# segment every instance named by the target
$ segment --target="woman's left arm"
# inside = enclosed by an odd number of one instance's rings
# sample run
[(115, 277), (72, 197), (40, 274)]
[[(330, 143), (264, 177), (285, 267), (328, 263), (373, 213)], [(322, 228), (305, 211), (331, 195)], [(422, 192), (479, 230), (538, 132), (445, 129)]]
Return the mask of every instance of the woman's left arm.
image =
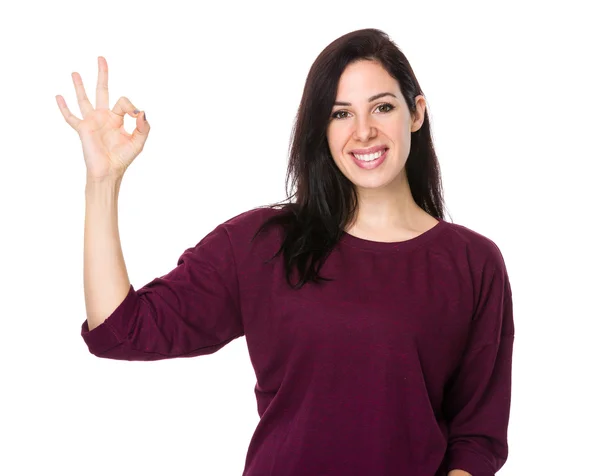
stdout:
[(477, 292), (478, 298), (472, 319), (470, 333), (466, 348), (459, 366), (448, 383), (444, 393), (443, 412), (449, 424), (446, 469), (450, 476), (493, 476), (504, 464), (508, 455), (507, 432), (510, 411), (512, 355), (514, 336), (511, 288), (502, 257), (498, 254), (495, 259), (490, 260), (481, 272), (481, 278)]

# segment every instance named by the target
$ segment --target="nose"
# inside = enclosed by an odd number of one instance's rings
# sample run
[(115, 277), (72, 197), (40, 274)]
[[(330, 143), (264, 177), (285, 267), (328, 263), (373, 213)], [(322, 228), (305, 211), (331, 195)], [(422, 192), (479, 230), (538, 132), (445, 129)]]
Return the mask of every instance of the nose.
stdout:
[(371, 123), (371, 118), (367, 117), (363, 118), (359, 117), (357, 120), (355, 129), (353, 135), (354, 140), (363, 142), (367, 142), (376, 135), (376, 129)]

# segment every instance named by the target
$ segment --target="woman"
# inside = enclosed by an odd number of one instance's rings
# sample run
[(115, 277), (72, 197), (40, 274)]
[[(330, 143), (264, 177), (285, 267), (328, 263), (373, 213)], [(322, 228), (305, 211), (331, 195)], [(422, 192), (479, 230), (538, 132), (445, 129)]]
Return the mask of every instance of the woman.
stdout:
[[(382, 30), (364, 29), (339, 37), (320, 54), (309, 71), (296, 122), (287, 177), (296, 185), (295, 200), (250, 210), (229, 219), (181, 254), (175, 269), (135, 290), (129, 281), (119, 241), (116, 204), (123, 173), (141, 151), (151, 129), (145, 117), (124, 96), (108, 110), (107, 63), (100, 56), (96, 110), (87, 100), (79, 75), (73, 75), (83, 121), (73, 116), (60, 96), (56, 97), (65, 119), (81, 136), (87, 170), (84, 275), (87, 316), (80, 331), (91, 353), (103, 358), (146, 361), (212, 354), (237, 337), (245, 336), (257, 380), (255, 391), (260, 419), (249, 446), (243, 475), (331, 475), (492, 476), (503, 466), (508, 454), (507, 435), (511, 390), (511, 364), (514, 333), (511, 288), (502, 254), (493, 241), (465, 227), (444, 221), (441, 181), (424, 96), (406, 57)], [(130, 137), (121, 130), (125, 113), (136, 118), (136, 129)]]

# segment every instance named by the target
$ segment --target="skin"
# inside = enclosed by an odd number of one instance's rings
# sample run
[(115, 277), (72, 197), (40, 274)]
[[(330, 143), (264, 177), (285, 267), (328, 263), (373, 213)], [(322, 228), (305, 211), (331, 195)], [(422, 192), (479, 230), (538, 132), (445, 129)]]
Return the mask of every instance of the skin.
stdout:
[[(377, 61), (361, 60), (347, 66), (340, 78), (335, 101), (346, 102), (351, 106), (334, 105), (327, 129), (327, 140), (332, 157), (339, 170), (355, 185), (358, 193), (358, 212), (355, 220), (346, 230), (349, 234), (376, 241), (401, 241), (412, 238), (435, 226), (438, 222), (417, 205), (411, 194), (404, 167), (410, 150), (411, 134), (422, 126), (426, 104), (425, 98), (421, 95), (416, 97), (417, 110), (413, 118), (401, 93), (399, 84)], [(383, 144), (389, 148), (385, 162), (373, 170), (361, 169), (355, 162), (349, 151)], [(369, 103), (367, 98), (383, 92), (391, 92), (396, 97), (384, 96)]]

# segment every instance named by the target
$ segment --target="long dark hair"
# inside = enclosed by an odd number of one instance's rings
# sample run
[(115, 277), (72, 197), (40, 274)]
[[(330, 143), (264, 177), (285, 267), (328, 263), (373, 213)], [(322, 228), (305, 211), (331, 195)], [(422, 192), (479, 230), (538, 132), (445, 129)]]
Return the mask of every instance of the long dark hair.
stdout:
[[(332, 280), (319, 275), (320, 268), (355, 216), (357, 205), (357, 196), (354, 184), (337, 168), (329, 151), (326, 132), (340, 77), (348, 64), (362, 59), (378, 61), (386, 71), (399, 82), (401, 92), (412, 115), (416, 112), (415, 97), (423, 93), (406, 57), (382, 30), (369, 28), (355, 31), (339, 37), (322, 51), (310, 68), (293, 128), (285, 190), (289, 190), (290, 180), (297, 191), (287, 198), (281, 212), (274, 215), (261, 224), (252, 240), (265, 228), (276, 224), (282, 226), (285, 232), (283, 243), (271, 260), (283, 251), (287, 283), (295, 289), (299, 289), (308, 281), (318, 282)], [(411, 135), (411, 145), (405, 168), (413, 199), (426, 212), (439, 219), (444, 219), (444, 200), (439, 165), (431, 137), (429, 116), (426, 107), (423, 125)], [(293, 286), (290, 277), (295, 268), (300, 280)], [(281, 201), (265, 207), (279, 208)]]

